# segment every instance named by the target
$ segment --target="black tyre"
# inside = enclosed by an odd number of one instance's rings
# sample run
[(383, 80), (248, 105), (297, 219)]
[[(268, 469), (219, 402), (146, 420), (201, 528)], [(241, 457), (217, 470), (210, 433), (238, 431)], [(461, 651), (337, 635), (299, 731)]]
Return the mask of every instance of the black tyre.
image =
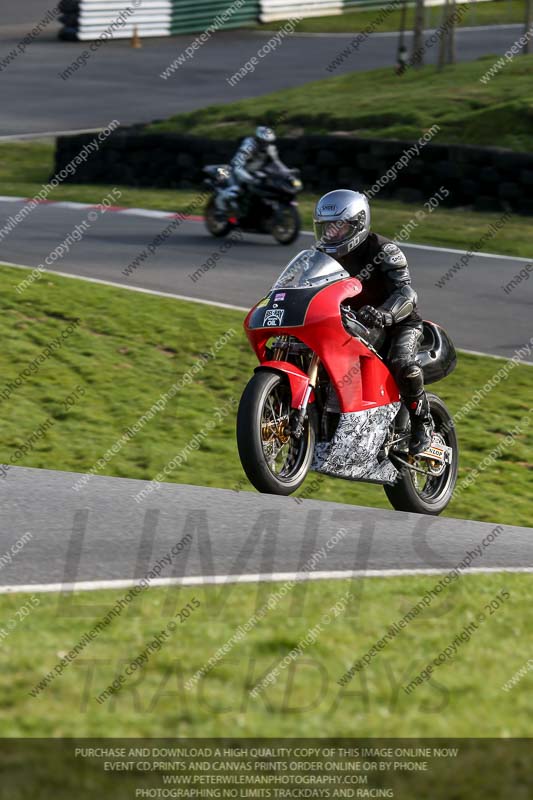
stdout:
[(280, 208), (276, 216), (272, 229), (272, 234), (275, 240), (279, 243), (286, 246), (290, 245), (298, 238), (301, 228), (301, 221), (299, 212), (296, 206), (284, 206)]
[(225, 216), (221, 215), (220, 211), (216, 208), (214, 196), (211, 196), (207, 203), (204, 214), (205, 218), (205, 224), (207, 229), (211, 235), (217, 238), (221, 238), (227, 236), (231, 230), (233, 226)]
[(80, 0), (60, 0), (58, 7), (59, 11), (63, 13), (78, 13), (80, 6)]
[(290, 431), (291, 407), (291, 395), (289, 385), (281, 375), (266, 370), (257, 372), (248, 384), (242, 396), (237, 417), (237, 442), (240, 459), (246, 475), (255, 488), (261, 492), (288, 496), (301, 486), (309, 470), (313, 456), (315, 437), (314, 426), (308, 418), (305, 422), (303, 435), (298, 439)]
[(399, 478), (394, 485), (384, 486), (385, 492), (391, 504), (396, 510), (431, 515), (439, 515), (446, 507), (452, 498), (457, 478), (459, 450), (457, 436), (452, 417), (443, 401), (436, 395), (428, 393), (428, 398), (435, 427), (435, 432), (441, 435), (446, 445), (450, 447), (452, 451), (451, 462), (447, 464), (442, 474), (438, 476), (429, 475), (425, 476), (404, 467)]

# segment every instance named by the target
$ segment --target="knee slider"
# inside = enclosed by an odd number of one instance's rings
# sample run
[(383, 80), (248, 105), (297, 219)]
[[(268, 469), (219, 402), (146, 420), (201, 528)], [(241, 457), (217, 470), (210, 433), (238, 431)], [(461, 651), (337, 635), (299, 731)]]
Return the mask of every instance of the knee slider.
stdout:
[(409, 380), (423, 379), (423, 372), (421, 367), (415, 362), (409, 364), (404, 367), (402, 376)]
[(410, 361), (406, 361), (405, 357), (398, 357), (390, 360), (389, 364), (389, 368), (399, 379), (410, 378), (415, 378), (421, 374), (422, 370), (416, 362)]
[(415, 396), (422, 392), (424, 387), (424, 378), (422, 368), (416, 363), (411, 362), (410, 364), (404, 365), (397, 380), (400, 390), (405, 393), (410, 395)]

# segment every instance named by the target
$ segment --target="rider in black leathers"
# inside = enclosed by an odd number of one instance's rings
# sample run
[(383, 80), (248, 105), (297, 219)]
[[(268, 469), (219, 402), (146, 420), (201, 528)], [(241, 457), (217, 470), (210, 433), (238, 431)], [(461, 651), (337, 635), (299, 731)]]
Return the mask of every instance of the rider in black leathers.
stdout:
[(367, 198), (363, 194), (348, 190), (339, 190), (326, 194), (317, 204), (314, 217), (317, 248), (337, 259), (348, 273), (362, 281), (363, 292), (350, 303), (360, 321), (368, 327), (387, 328), (389, 345), (386, 363), (394, 376), (411, 419), (411, 438), (409, 450), (412, 455), (421, 454), (431, 443), (433, 426), (428, 399), (424, 389), (423, 372), (416, 359), (422, 335), (422, 319), (417, 311), (417, 296), (411, 285), (411, 279), (406, 258), (398, 246), (386, 238), (370, 232), (370, 210)]
[(273, 130), (267, 127), (259, 126), (256, 130), (255, 135), (244, 139), (231, 162), (231, 184), (220, 199), (222, 205), (228, 204), (234, 208), (238, 207), (239, 201), (249, 186), (261, 181), (256, 174), (269, 166), (274, 165), (281, 170), (287, 169), (280, 159), (276, 144), (276, 136)]

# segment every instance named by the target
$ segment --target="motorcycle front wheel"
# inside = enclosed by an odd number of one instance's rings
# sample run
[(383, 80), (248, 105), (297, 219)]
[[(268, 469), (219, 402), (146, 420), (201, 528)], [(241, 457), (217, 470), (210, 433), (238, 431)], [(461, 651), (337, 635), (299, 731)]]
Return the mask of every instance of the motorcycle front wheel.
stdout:
[(211, 196), (207, 203), (204, 214), (206, 227), (210, 234), (217, 238), (221, 238), (227, 236), (232, 229), (232, 225), (226, 217), (217, 209), (214, 196)]
[(308, 417), (305, 421), (303, 434), (297, 439), (291, 431), (291, 422), (294, 411), (291, 406), (291, 395), (290, 386), (280, 374), (264, 370), (257, 372), (249, 382), (243, 393), (237, 414), (237, 442), (240, 459), (244, 470), (251, 483), (259, 492), (283, 495), (289, 495), (298, 489), (304, 481), (312, 462), (315, 440), (314, 426)]
[(293, 243), (299, 237), (301, 226), (301, 221), (298, 209), (294, 206), (281, 206), (275, 217), (272, 229), (272, 234), (275, 240), (280, 244), (287, 246)]
[(445, 443), (451, 450), (451, 460), (446, 465), (441, 475), (431, 475), (429, 471), (425, 475), (410, 469), (406, 466), (401, 468), (400, 476), (393, 485), (384, 485), (384, 491), (395, 510), (431, 515), (439, 515), (451, 501), (457, 478), (459, 450), (457, 436), (452, 417), (445, 404), (437, 395), (427, 393), (428, 399), (436, 433), (440, 434)]

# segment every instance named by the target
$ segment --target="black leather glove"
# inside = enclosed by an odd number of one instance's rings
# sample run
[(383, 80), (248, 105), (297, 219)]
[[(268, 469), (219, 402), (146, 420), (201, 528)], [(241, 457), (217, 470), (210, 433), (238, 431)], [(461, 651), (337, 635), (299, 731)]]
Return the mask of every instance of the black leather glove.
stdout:
[(392, 315), (388, 312), (382, 311), (371, 306), (367, 305), (360, 309), (357, 313), (357, 319), (369, 328), (381, 328), (389, 326), (393, 324), (393, 320)]

